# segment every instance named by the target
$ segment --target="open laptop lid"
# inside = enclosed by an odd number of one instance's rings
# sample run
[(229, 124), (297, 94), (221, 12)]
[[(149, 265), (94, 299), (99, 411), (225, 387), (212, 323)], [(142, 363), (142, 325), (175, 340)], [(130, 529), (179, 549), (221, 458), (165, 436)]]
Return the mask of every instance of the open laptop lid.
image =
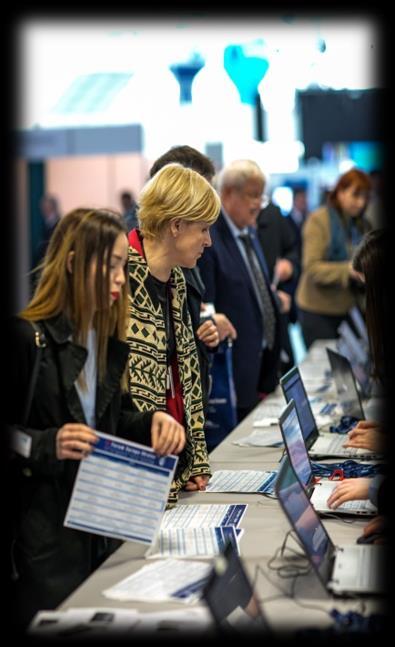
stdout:
[(343, 320), (337, 329), (340, 336), (345, 342), (349, 349), (355, 361), (363, 365), (367, 365), (369, 360), (367, 352), (363, 344), (354, 332), (349, 324), (346, 320)]
[(349, 314), (357, 332), (362, 341), (367, 349), (369, 346), (369, 341), (366, 324), (363, 317), (361, 312), (357, 306), (355, 306), (350, 309)]
[(347, 357), (352, 365), (355, 376), (361, 387), (364, 396), (369, 397), (371, 386), (370, 382), (371, 362), (369, 352), (369, 347), (356, 335), (347, 321), (344, 319), (338, 328), (339, 338), (337, 341), (337, 348), (339, 352)]
[(331, 576), (335, 552), (335, 547), (310, 501), (303, 486), (296, 475), (288, 458), (283, 463), (280, 469), (276, 480), (275, 491), (283, 511), (305, 551), (307, 557), (323, 585), (326, 589)]
[(299, 369), (295, 366), (288, 371), (280, 380), (280, 384), (284, 394), (287, 404), (292, 399), (294, 400), (303, 435), (308, 450), (318, 437), (318, 429), (316, 423), (307, 395)]
[(348, 359), (343, 355), (334, 351), (327, 347), (326, 350), (332, 373), (335, 382), (338, 398), (344, 414), (353, 416), (361, 419), (365, 418), (361, 400), (356, 384), (352, 367)]
[(358, 362), (353, 354), (344, 338), (341, 335), (336, 341), (336, 345), (337, 351), (348, 359), (352, 367), (354, 374), (362, 392), (363, 397), (369, 397), (371, 389), (370, 379), (369, 372), (365, 366)]
[(305, 487), (310, 488), (313, 484), (313, 472), (307, 450), (299, 420), (294, 400), (292, 398), (280, 416), (279, 421), (280, 428), (289, 460), (302, 483)]
[(213, 568), (203, 589), (202, 596), (208, 607), (218, 630), (225, 633), (263, 632), (268, 630), (268, 626), (257, 597), (248, 578), (240, 558), (232, 545), (229, 541), (222, 554), (214, 558)]

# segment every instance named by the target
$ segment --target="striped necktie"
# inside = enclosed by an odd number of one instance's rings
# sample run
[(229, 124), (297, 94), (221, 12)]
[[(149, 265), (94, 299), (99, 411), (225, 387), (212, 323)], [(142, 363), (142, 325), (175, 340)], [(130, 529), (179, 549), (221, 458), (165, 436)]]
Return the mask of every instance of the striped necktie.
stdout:
[(266, 281), (264, 274), (253, 246), (251, 238), (249, 234), (239, 234), (239, 238), (243, 242), (252, 274), (254, 278), (257, 295), (264, 318), (264, 333), (269, 349), (273, 349), (275, 336), (275, 313), (271, 297), (269, 291), (269, 287)]

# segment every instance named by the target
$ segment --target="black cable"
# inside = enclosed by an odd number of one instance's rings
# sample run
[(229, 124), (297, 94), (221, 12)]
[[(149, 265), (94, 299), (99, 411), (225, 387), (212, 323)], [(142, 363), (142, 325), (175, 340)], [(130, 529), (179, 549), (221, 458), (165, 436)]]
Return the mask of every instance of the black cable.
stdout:
[(356, 517), (349, 518), (344, 515), (334, 512), (321, 512), (320, 510), (320, 516), (331, 518), (333, 518), (347, 524), (352, 524), (363, 516), (363, 515)]
[[(274, 582), (260, 565), (256, 565), (254, 576), (254, 589), (255, 589), (259, 573), (260, 573), (273, 585), (281, 592), (282, 596), (292, 599), (295, 603), (301, 607), (322, 612), (333, 619), (331, 615), (331, 610), (318, 606), (301, 602), (295, 595), (296, 582), (298, 577), (307, 575), (312, 569), (311, 564), (306, 568), (298, 568), (294, 565), (285, 565), (296, 570), (294, 573), (283, 574), (284, 564), (279, 567), (273, 566), (273, 562), (281, 555), (286, 560), (285, 549), (302, 558), (301, 553), (286, 545), (289, 536), (300, 546), (301, 545), (293, 530), (288, 530), (282, 543), (276, 550), (274, 554), (269, 560), (267, 564), (268, 568), (275, 571), (281, 578), (286, 579), (292, 576), (293, 580), (291, 586), (290, 592), (286, 591), (280, 586), (278, 582)], [(366, 603), (362, 598), (355, 594), (348, 594), (344, 599), (350, 598), (354, 600), (358, 603), (358, 607), (357, 612), (363, 615), (366, 609)], [(262, 604), (281, 598), (280, 595), (259, 599)]]
[(277, 548), (273, 556), (269, 560), (267, 564), (268, 568), (277, 572), (279, 576), (283, 578), (294, 577), (300, 574), (307, 574), (310, 570), (311, 566), (306, 567), (298, 566), (294, 564), (285, 564), (278, 566), (274, 566), (273, 564), (280, 555), (283, 560), (289, 559), (285, 554), (285, 550), (287, 550), (298, 557), (307, 561), (305, 554), (301, 553), (286, 545), (287, 541), (290, 536), (301, 546), (293, 534), (293, 530), (289, 530), (286, 534), (282, 544), (279, 548)]

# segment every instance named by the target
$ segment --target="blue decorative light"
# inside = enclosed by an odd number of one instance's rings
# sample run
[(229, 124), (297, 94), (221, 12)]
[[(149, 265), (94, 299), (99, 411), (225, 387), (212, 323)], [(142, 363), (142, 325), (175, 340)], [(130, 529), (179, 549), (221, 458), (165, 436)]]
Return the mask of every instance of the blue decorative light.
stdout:
[(241, 102), (252, 105), (255, 104), (258, 86), (268, 70), (269, 63), (266, 57), (260, 55), (259, 49), (262, 49), (262, 41), (259, 41), (254, 44), (240, 45), (233, 44), (226, 47), (224, 51), (224, 67), (227, 73), (239, 91)]
[(204, 66), (205, 62), (199, 54), (195, 54), (189, 61), (172, 64), (169, 67), (179, 83), (180, 87), (180, 103), (192, 103), (192, 95), (191, 90), (193, 81), (196, 75)]

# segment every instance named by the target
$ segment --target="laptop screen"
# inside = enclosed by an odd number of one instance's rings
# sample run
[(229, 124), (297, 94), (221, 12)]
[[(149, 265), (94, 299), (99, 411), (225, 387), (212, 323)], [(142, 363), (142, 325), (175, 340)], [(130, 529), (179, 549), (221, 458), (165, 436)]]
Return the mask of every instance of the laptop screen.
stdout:
[(357, 361), (356, 361), (355, 357), (346, 342), (341, 336), (336, 342), (336, 346), (339, 353), (344, 356), (348, 359), (352, 367), (353, 372), (361, 388), (364, 395), (368, 396), (370, 392), (370, 382), (369, 373), (366, 367)]
[(303, 435), (306, 442), (317, 432), (317, 427), (299, 370), (297, 367), (294, 367), (289, 371), (279, 380), (287, 403), (292, 399), (294, 400)]
[(279, 418), (279, 423), (288, 455), (294, 469), (303, 485), (307, 486), (311, 484), (313, 475), (310, 461), (304, 440), (295, 405), (294, 400), (291, 400)]
[(360, 364), (364, 366), (368, 364), (369, 358), (366, 350), (360, 340), (353, 331), (347, 321), (343, 320), (338, 328), (338, 332), (340, 336), (348, 347), (351, 354), (355, 361)]
[(354, 416), (361, 419), (365, 418), (359, 394), (356, 385), (352, 367), (348, 359), (344, 356), (326, 347), (326, 350), (333, 377), (335, 382), (338, 398), (344, 414)]
[(353, 306), (350, 311), (349, 314), (361, 340), (368, 348), (369, 344), (369, 340), (368, 336), (367, 329), (364, 319), (361, 312), (357, 306)]
[(334, 546), (322, 523), (312, 505), (301, 483), (298, 479), (289, 461), (285, 460), (281, 467), (276, 480), (275, 490), (281, 506), (301, 544), (310, 562), (324, 585), (329, 581), (332, 568), (332, 559), (334, 555)]
[(240, 558), (230, 542), (225, 548), (223, 553), (215, 558), (213, 568), (203, 590), (203, 598), (207, 604), (218, 630), (225, 632), (262, 632), (268, 629), (259, 601), (247, 576)]

